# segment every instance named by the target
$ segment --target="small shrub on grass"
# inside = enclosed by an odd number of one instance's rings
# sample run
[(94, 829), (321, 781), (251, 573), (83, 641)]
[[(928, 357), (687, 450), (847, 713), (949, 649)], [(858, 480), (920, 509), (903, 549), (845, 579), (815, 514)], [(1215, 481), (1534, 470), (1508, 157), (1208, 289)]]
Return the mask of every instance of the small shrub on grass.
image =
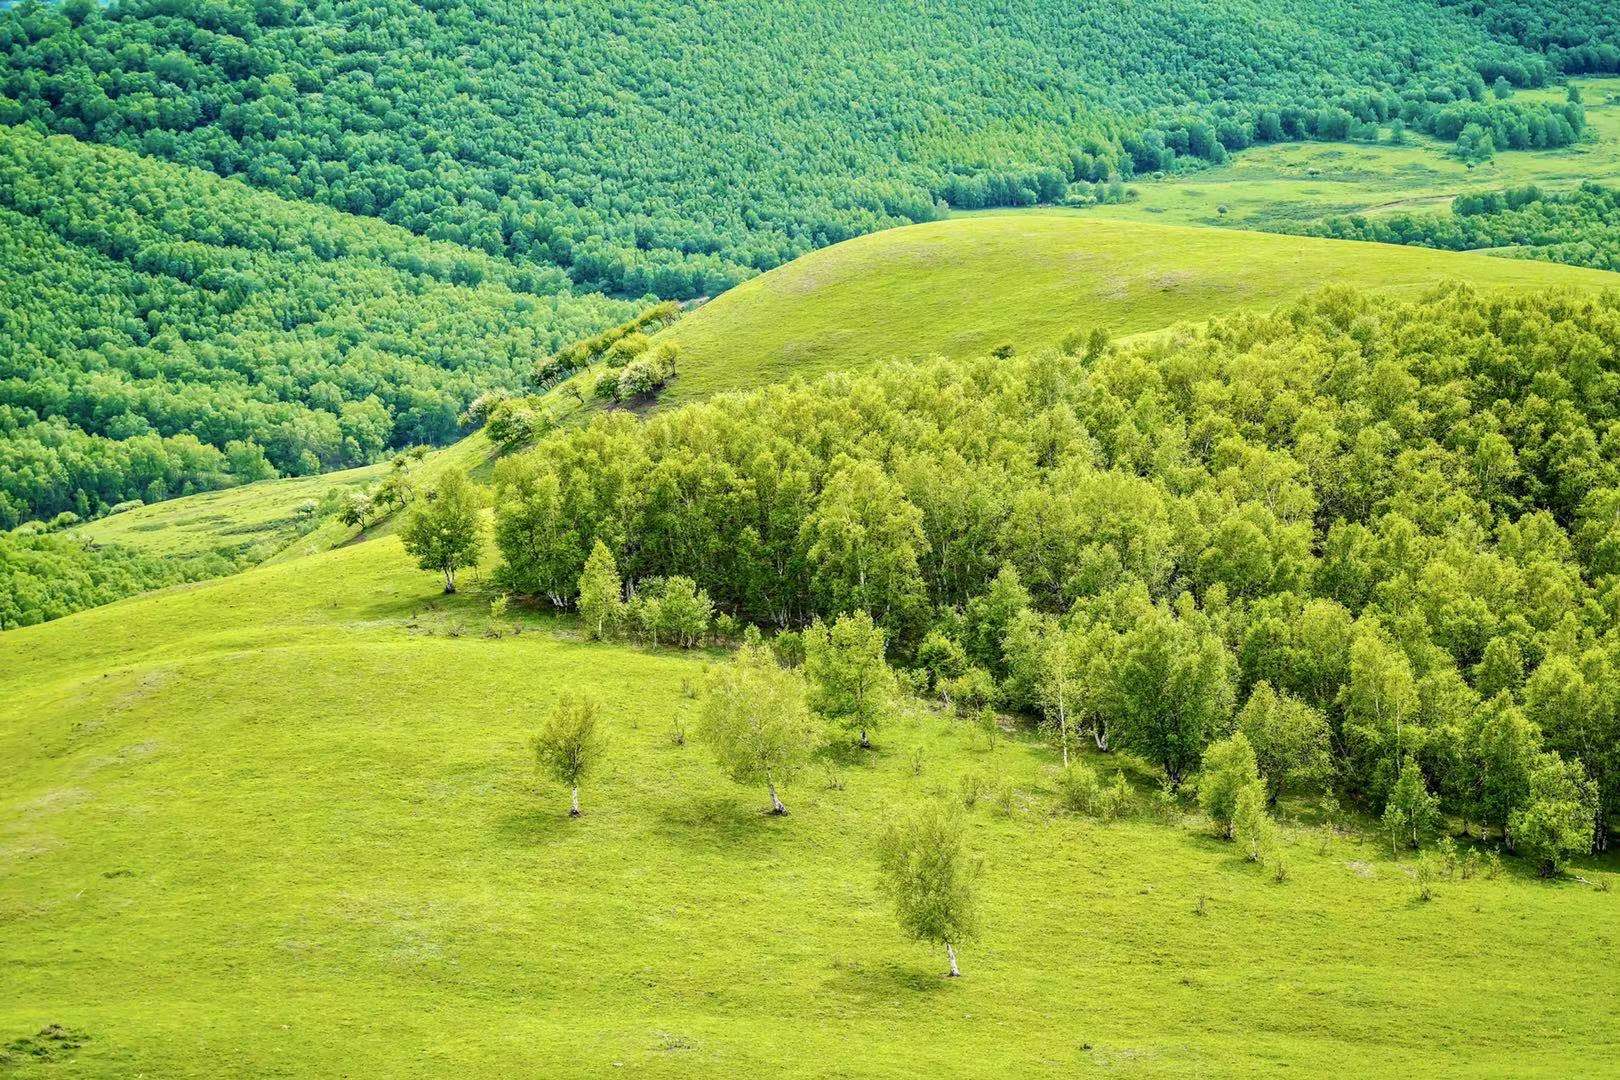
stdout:
[(964, 773), (960, 778), (958, 784), (960, 796), (965, 809), (970, 810), (974, 809), (978, 801), (987, 792), (989, 785), (983, 774), (976, 772)]
[(1059, 797), (1064, 808), (1070, 812), (1099, 817), (1105, 795), (1105, 790), (1095, 771), (1084, 763), (1074, 762), (1067, 768), (1061, 769), (1058, 774)]
[(1432, 856), (1426, 855), (1419, 858), (1414, 868), (1414, 878), (1417, 888), (1417, 899), (1424, 902), (1430, 901), (1434, 896), (1433, 888), (1438, 872), (1436, 861)]
[(1104, 792), (1101, 808), (1101, 817), (1106, 821), (1113, 821), (1132, 816), (1136, 808), (1136, 796), (1122, 772), (1117, 772), (1113, 782)]
[(1263, 783), (1256, 781), (1240, 790), (1234, 806), (1234, 839), (1249, 861), (1261, 863), (1276, 850), (1279, 838), (1276, 824), (1266, 812), (1267, 796)]
[(1449, 835), (1441, 838), (1437, 843), (1434, 850), (1436, 871), (1449, 880), (1456, 876), (1460, 861), (1456, 841)]
[(987, 750), (994, 751), (1001, 734), (999, 719), (994, 709), (987, 706), (979, 709), (976, 719), (977, 726), (984, 737), (986, 741)]

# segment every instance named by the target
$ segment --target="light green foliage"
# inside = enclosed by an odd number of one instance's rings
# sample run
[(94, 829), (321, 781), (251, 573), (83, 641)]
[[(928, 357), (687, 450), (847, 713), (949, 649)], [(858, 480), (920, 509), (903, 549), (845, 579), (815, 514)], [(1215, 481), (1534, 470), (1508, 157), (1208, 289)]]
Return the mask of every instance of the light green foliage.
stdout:
[(1283, 789), (1324, 783), (1332, 777), (1330, 734), (1326, 720), (1321, 712), (1286, 693), (1278, 694), (1266, 680), (1256, 684), (1237, 717), (1237, 727), (1252, 748), (1259, 771), (1266, 784), (1269, 801), (1274, 805)]
[(1075, 717), (1085, 706), (1087, 688), (1080, 644), (1058, 618), (1025, 611), (1017, 618), (1010, 629), (1004, 650), (1016, 680), (1022, 685), (1057, 739), (1064, 768), (1069, 766), (1071, 725)]
[(1226, 725), (1231, 715), (1233, 691), (1230, 676), (1231, 658), (1200, 613), (1175, 614), (1157, 607), (1122, 636), (1114, 685), (1110, 692), (1116, 715), (1111, 727), (1120, 747), (1134, 750), (1163, 769), (1174, 787), (1196, 768), (1207, 742)]
[(1280, 842), (1279, 829), (1267, 811), (1267, 795), (1264, 784), (1257, 779), (1244, 784), (1238, 791), (1232, 808), (1232, 837), (1249, 862), (1261, 863), (1275, 855)]
[(804, 680), (797, 673), (780, 668), (767, 647), (744, 644), (732, 660), (715, 670), (702, 709), (699, 733), (723, 771), (739, 784), (765, 784), (769, 791), (772, 813), (785, 814), (787, 810), (778, 798), (777, 785), (787, 785), (808, 760), (817, 743), (817, 730), (805, 702)]
[(445, 593), (455, 593), (455, 576), (460, 569), (477, 565), (482, 556), (484, 535), (483, 498), (478, 488), (459, 471), (449, 470), (442, 474), (438, 482), (411, 505), (399, 532), (406, 553), (415, 558), (419, 568), (443, 573)]
[[(1301, 706), (1320, 712), (1346, 793), (1379, 810), (1411, 755), (1455, 816), (1476, 814), (1482, 776), (1474, 733), (1489, 702), (1477, 682), (1523, 696), (1511, 658), (1571, 657), (1587, 686), (1613, 686), (1608, 574), (1602, 568), (1603, 493), (1618, 482), (1615, 461), (1590, 434), (1610, 423), (1605, 360), (1620, 335), (1614, 300), (1570, 293), (1506, 298), (1450, 287), (1402, 304), (1332, 289), (1271, 316), (1240, 316), (1158, 340), (1114, 345), (1086, 364), (1049, 353), (972, 361), (895, 364), (879, 372), (757, 391), (637, 420), (618, 413), (563, 430), (503, 468), (539, 479), (496, 512), (511, 578), (547, 579), (534, 566), (577, 574), (596, 537), (624, 554), (628, 579), (687, 576), (721, 608), (768, 627), (839, 616), (858, 595), (907, 598), (876, 618), (892, 654), (914, 663), (924, 641), (940, 674), (961, 665), (947, 641), (998, 681), (996, 703), (1014, 712), (1042, 714), (1072, 756), (1075, 732), (1145, 757), (1176, 783), (1196, 770), (1205, 743), (1230, 732), (1239, 690), (1269, 682), (1301, 768), (1318, 775), (1321, 725)], [(1603, 709), (1546, 702), (1569, 749), (1607, 793), (1615, 790)], [(1041, 642), (1064, 641), (1062, 680), (1040, 679)], [(1565, 340), (1589, 362), (1569, 363), (1543, 344)], [(1571, 387), (1555, 407), (1533, 389), (1542, 384)]]
[(622, 585), (612, 553), (601, 541), (597, 539), (579, 580), (577, 605), (582, 620), (591, 636), (598, 640), (612, 640), (620, 629), (625, 613)]
[(959, 811), (940, 801), (931, 800), (896, 815), (880, 836), (878, 851), (882, 889), (891, 901), (902, 930), (915, 939), (945, 945), (949, 957), (949, 975), (959, 975), (954, 947), (972, 940), (980, 930), (980, 906), (978, 884), (980, 869), (965, 844), (965, 824)]
[(1099, 816), (1105, 790), (1094, 768), (1082, 762), (1074, 762), (1058, 771), (1058, 785), (1060, 797), (1065, 808), (1076, 813)]
[(713, 615), (713, 604), (707, 592), (697, 587), (689, 577), (675, 576), (646, 583), (627, 609), (652, 644), (662, 642), (692, 649), (702, 644), (710, 629)]
[(809, 686), (809, 707), (825, 720), (858, 735), (860, 746), (869, 746), (869, 732), (880, 728), (889, 718), (896, 704), (896, 684), (886, 661), (884, 633), (865, 611), (839, 616), (830, 624), (818, 621), (805, 630), (803, 638), (805, 653), (804, 674)]
[(1314, 235), (1433, 247), (1456, 251), (1510, 248), (1513, 255), (1620, 271), (1620, 190), (1589, 182), (1570, 192), (1546, 191), (1535, 185), (1461, 196), (1451, 203), (1448, 214), (1408, 213), (1374, 216), (1333, 217), (1310, 227)]
[(1505, 832), (1512, 814), (1523, 805), (1529, 793), (1530, 778), (1541, 743), (1541, 735), (1509, 697), (1499, 696), (1474, 712), (1465, 745), (1467, 797), (1462, 807), (1469, 819), (1487, 828)]
[(1387, 792), (1395, 780), (1396, 767), (1412, 749), (1403, 737), (1413, 722), (1419, 705), (1416, 682), (1408, 658), (1375, 623), (1358, 626), (1350, 647), (1349, 679), (1342, 693), (1343, 739), (1356, 767), (1356, 777), (1365, 785), (1366, 793), (1374, 799)]
[(899, 486), (872, 462), (844, 458), (833, 462), (833, 471), (814, 508), (804, 521), (805, 557), (812, 571), (815, 589), (826, 609), (834, 611), (868, 611), (878, 624), (898, 631), (909, 627), (924, 599), (925, 586), (920, 571), (920, 556), (926, 549), (920, 512), (905, 497)]
[(1554, 753), (1543, 753), (1538, 759), (1530, 775), (1528, 795), (1523, 805), (1515, 811), (1509, 823), (1509, 831), (1516, 848), (1534, 863), (1543, 877), (1560, 873), (1571, 856), (1585, 853), (1592, 845), (1593, 813), (1597, 801), (1593, 785), (1578, 766), (1564, 762)]
[[(1385, 821), (1392, 834), (1399, 836), (1402, 844), (1417, 849), (1433, 837), (1442, 824), (1437, 797), (1429, 791), (1424, 777), (1415, 760), (1409, 756), (1402, 763), (1397, 780), (1390, 792), (1386, 808)], [(1398, 816), (1389, 814), (1392, 808)]]
[(1245, 734), (1240, 731), (1229, 737), (1212, 743), (1204, 752), (1202, 767), (1198, 779), (1198, 798), (1200, 808), (1211, 820), (1222, 837), (1229, 840), (1233, 839), (1239, 799), (1242, 793), (1262, 779), (1256, 764), (1256, 754)]
[(535, 741), (536, 760), (541, 771), (550, 778), (572, 790), (570, 816), (580, 816), (579, 788), (584, 779), (596, 770), (606, 751), (605, 738), (599, 719), (600, 705), (595, 698), (565, 695), (558, 702), (541, 727)]

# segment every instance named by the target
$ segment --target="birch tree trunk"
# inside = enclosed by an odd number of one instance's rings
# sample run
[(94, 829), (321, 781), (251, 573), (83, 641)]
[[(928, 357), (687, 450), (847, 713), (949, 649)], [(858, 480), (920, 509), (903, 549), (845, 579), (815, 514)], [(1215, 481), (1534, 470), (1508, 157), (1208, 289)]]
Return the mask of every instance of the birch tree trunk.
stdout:
[(581, 815), (579, 796), (579, 787), (576, 783), (572, 788), (571, 807), (569, 813), (571, 817), (577, 817)]
[(778, 797), (774, 782), (768, 780), (768, 786), (771, 803), (771, 808), (770, 813), (774, 815), (787, 815), (789, 811)]
[(960, 973), (955, 952), (951, 943), (947, 941), (945, 944), (949, 965), (949, 977), (960, 977)]

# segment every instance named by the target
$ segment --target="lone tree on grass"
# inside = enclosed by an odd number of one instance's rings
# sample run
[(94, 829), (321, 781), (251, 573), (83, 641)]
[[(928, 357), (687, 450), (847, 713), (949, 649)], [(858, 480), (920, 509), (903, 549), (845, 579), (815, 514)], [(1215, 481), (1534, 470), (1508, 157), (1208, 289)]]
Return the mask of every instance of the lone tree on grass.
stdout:
[(598, 704), (592, 699), (566, 696), (561, 699), (540, 730), (535, 743), (537, 763), (542, 772), (571, 789), (570, 816), (580, 816), (579, 787), (584, 778), (595, 769), (604, 752), (604, 743), (598, 727)]
[(885, 640), (883, 631), (864, 610), (838, 617), (831, 626), (817, 620), (804, 634), (805, 674), (809, 681), (811, 708), (825, 719), (858, 733), (861, 748), (870, 748), (869, 731), (880, 727), (894, 707), (895, 679), (884, 658)]
[(721, 769), (740, 784), (765, 784), (769, 792), (772, 814), (782, 815), (789, 812), (778, 796), (777, 784), (787, 784), (808, 760), (816, 744), (816, 728), (805, 702), (803, 680), (797, 673), (781, 669), (766, 646), (752, 643), (743, 645), (734, 659), (715, 673), (702, 711), (698, 736), (710, 747)]
[(484, 526), (481, 511), (482, 502), (478, 489), (458, 470), (448, 468), (428, 492), (412, 503), (400, 532), (405, 551), (416, 558), (421, 569), (442, 572), (447, 595), (455, 593), (455, 574), (462, 568), (476, 565), (481, 557)]
[(955, 947), (975, 937), (978, 928), (978, 864), (965, 849), (963, 816), (945, 803), (929, 802), (894, 820), (883, 833), (878, 846), (882, 888), (892, 902), (903, 930), (915, 939), (943, 945), (948, 958), (950, 978), (960, 976)]

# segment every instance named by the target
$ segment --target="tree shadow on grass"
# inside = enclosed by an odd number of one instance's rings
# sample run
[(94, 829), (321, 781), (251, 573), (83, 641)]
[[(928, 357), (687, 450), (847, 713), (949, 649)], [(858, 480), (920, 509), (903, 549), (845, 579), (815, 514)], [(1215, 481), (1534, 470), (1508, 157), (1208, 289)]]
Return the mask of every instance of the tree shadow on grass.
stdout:
[(519, 848), (537, 848), (551, 845), (564, 837), (568, 828), (577, 826), (576, 822), (568, 816), (566, 806), (537, 806), (511, 810), (495, 818), (492, 831), (496, 840), (504, 846)]
[(940, 970), (932, 970), (920, 962), (903, 962), (892, 960), (838, 962), (826, 983), (826, 991), (837, 1000), (858, 1002), (867, 1005), (890, 1002), (900, 997), (917, 994), (936, 994), (946, 989), (952, 981), (945, 976), (943, 950), (940, 950)]
[(718, 849), (749, 854), (763, 854), (775, 848), (782, 829), (791, 827), (792, 816), (782, 817), (770, 815), (761, 790), (759, 799), (749, 800), (738, 794), (713, 794), (673, 797), (655, 808), (656, 827), (669, 840), (690, 848)]

